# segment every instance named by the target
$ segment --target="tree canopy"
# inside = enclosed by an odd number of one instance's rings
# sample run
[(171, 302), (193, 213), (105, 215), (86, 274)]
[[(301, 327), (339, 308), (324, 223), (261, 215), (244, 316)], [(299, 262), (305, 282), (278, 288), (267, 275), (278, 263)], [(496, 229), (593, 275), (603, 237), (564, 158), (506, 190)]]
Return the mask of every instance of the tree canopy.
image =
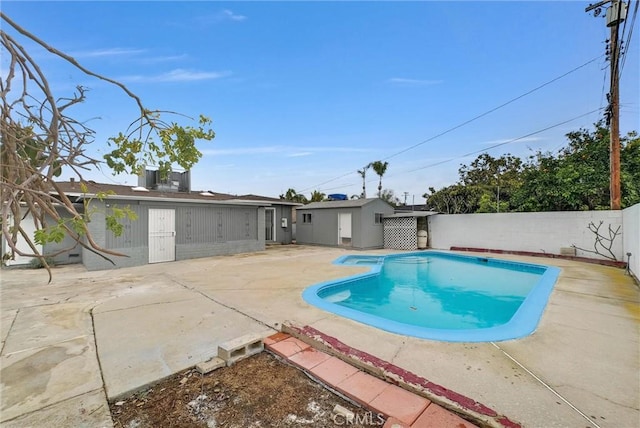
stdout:
[[(9, 248), (3, 259), (12, 258), (16, 255), (38, 258), (51, 274), (47, 261), (37, 246), (51, 242), (62, 242), (65, 236), (70, 236), (74, 243), (72, 247), (59, 250), (59, 254), (79, 245), (109, 260), (109, 256), (123, 255), (101, 247), (92, 238), (86, 226), (91, 213), (87, 210), (79, 209), (59, 188), (55, 181), (64, 172), (83, 182), (82, 172), (107, 165), (116, 174), (123, 172), (137, 174), (147, 165), (155, 165), (165, 177), (175, 164), (188, 170), (202, 157), (196, 146), (196, 140), (212, 140), (216, 134), (210, 129), (211, 119), (201, 115), (195, 126), (185, 126), (164, 119), (167, 113), (146, 108), (139, 97), (120, 82), (87, 69), (73, 58), (45, 42), (0, 12), (3, 28), (0, 32), (0, 38), (7, 66), (0, 81), (1, 113), (0, 129), (1, 135), (0, 155), (1, 163), (2, 234)], [(72, 109), (86, 100), (87, 88), (78, 85), (73, 93), (55, 94), (45, 74), (24, 46), (26, 41), (35, 43), (54, 56), (65, 61), (89, 77), (108, 83), (128, 95), (140, 113), (132, 122), (129, 129), (109, 139), (110, 151), (101, 159), (90, 156), (85, 147), (94, 143), (94, 131), (72, 116)], [(107, 227), (116, 235), (121, 230), (119, 220), (131, 215), (130, 211), (113, 206), (106, 214)], [(22, 222), (28, 213), (37, 231), (35, 238), (24, 232)], [(30, 251), (21, 250), (17, 245), (19, 238), (28, 244)], [(95, 195), (100, 199), (108, 195)]]
[(294, 188), (290, 188), (283, 194), (279, 195), (280, 199), (298, 203), (307, 204), (311, 202), (320, 202), (325, 200), (327, 195), (319, 190), (315, 190), (311, 193), (308, 199), (304, 194), (297, 192)]
[[(609, 131), (598, 122), (593, 131), (582, 129), (567, 134), (568, 144), (556, 153), (538, 152), (524, 160), (508, 154), (495, 158), (484, 152), (468, 165), (462, 165), (459, 170), (459, 180), (456, 184), (437, 190), (432, 187), (424, 195), (428, 207), (444, 213), (461, 213), (523, 211), (552, 211), (609, 209)], [(633, 132), (621, 138), (621, 160), (622, 206), (627, 207), (640, 202), (640, 138)]]
[(384, 174), (385, 174), (388, 167), (389, 163), (385, 161), (375, 161), (371, 163), (370, 164), (370, 165), (376, 174), (379, 176), (378, 195), (379, 198), (382, 198), (382, 178)]
[(292, 202), (302, 203), (304, 204), (308, 203), (308, 201), (304, 194), (298, 193), (294, 188), (290, 188), (283, 194), (279, 195), (279, 199), (286, 200)]

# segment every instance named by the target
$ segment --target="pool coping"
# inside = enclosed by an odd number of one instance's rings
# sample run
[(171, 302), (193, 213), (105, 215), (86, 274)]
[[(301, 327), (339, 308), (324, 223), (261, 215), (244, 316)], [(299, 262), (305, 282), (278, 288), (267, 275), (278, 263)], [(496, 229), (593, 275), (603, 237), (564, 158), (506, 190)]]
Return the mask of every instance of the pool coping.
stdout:
[[(379, 260), (371, 265), (360, 264), (356, 266), (370, 266), (369, 272), (348, 276), (335, 280), (321, 282), (307, 287), (302, 294), (303, 299), (308, 303), (328, 312), (393, 333), (411, 336), (419, 338), (449, 342), (497, 342), (522, 338), (535, 332), (539, 324), (554, 286), (561, 271), (558, 267), (538, 264), (516, 262), (488, 257), (456, 254), (429, 250), (425, 251), (397, 254), (379, 255), (373, 256)], [(379, 274), (385, 258), (393, 258), (429, 254), (447, 258), (480, 259), (494, 265), (516, 265), (525, 266), (537, 269), (545, 269), (539, 281), (528, 294), (512, 317), (507, 323), (493, 327), (478, 329), (466, 329), (452, 330), (421, 327), (383, 318), (336, 304), (319, 297), (319, 292), (332, 286), (339, 282), (346, 283)], [(343, 265), (343, 261), (355, 255), (345, 255), (333, 261), (332, 264)]]

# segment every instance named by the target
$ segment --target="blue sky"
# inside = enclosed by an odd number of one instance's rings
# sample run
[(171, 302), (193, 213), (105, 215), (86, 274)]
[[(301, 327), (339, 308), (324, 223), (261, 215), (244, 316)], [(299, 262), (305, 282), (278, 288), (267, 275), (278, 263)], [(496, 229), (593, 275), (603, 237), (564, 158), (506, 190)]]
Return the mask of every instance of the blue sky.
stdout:
[[(356, 171), (373, 160), (386, 160), (390, 163), (382, 184), (408, 203), (421, 203), (428, 187), (441, 187), (457, 181), (457, 169), (478, 155), (461, 156), (547, 128), (605, 106), (609, 72), (604, 53), (609, 32), (603, 19), (584, 12), (586, 1), (345, 2), (3, 2), (3, 12), (42, 39), (74, 57), (87, 68), (125, 83), (149, 108), (175, 111), (196, 118), (200, 113), (212, 118), (216, 139), (198, 144), (205, 156), (192, 171), (192, 188), (237, 194), (254, 193), (278, 197), (290, 187), (307, 194), (317, 189), (327, 193), (360, 194), (362, 183)], [(68, 96), (77, 83), (90, 88), (87, 101), (72, 112), (78, 120), (89, 120), (97, 136), (90, 152), (98, 156), (105, 151), (105, 140), (123, 130), (136, 116), (135, 106), (119, 89), (86, 76), (39, 49), (26, 44), (45, 71), (57, 96)], [(524, 157), (536, 150), (556, 150), (566, 144), (565, 133), (584, 127), (589, 129), (603, 114), (593, 113), (560, 126), (487, 151), (494, 156), (510, 153)], [(637, 29), (629, 46), (621, 82), (621, 133), (639, 129), (639, 42)], [(490, 114), (439, 137), (436, 136), (595, 59), (582, 68)], [(96, 181), (135, 185), (134, 176), (114, 176), (106, 169), (85, 174)], [(377, 177), (371, 170), (366, 178), (368, 195), (376, 193)]]

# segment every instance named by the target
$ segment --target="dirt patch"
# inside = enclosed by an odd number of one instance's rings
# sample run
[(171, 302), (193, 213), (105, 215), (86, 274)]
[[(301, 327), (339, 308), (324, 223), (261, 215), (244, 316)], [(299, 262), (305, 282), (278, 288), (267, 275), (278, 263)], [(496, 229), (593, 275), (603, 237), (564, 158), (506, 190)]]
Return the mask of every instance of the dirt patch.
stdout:
[[(262, 353), (241, 361), (230, 367), (224, 367), (204, 376), (193, 369), (181, 372), (146, 390), (111, 404), (110, 408), (115, 427), (137, 428), (154, 427), (249, 427), (290, 427), (295, 426), (326, 427), (346, 426), (355, 427), (369, 427), (380, 426), (385, 422), (376, 415), (343, 399), (307, 377), (303, 372), (279, 360), (267, 352)], [(343, 416), (335, 416), (333, 410), (337, 403), (357, 415), (351, 423), (347, 423)]]

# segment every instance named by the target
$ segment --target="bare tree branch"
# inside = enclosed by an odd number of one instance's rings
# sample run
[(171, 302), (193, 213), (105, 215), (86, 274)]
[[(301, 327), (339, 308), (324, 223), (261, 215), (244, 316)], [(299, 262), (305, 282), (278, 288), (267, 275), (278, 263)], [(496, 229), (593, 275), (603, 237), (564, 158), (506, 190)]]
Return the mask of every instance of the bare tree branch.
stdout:
[(608, 225), (608, 237), (604, 235), (599, 231), (603, 223), (602, 219), (597, 226), (592, 221), (588, 224), (587, 228), (595, 235), (594, 239), (593, 250), (589, 250), (579, 247), (574, 244), (571, 246), (574, 248), (586, 252), (599, 255), (610, 260), (617, 261), (616, 257), (612, 250), (613, 244), (616, 238), (620, 233), (621, 226), (619, 226), (614, 230), (611, 224)]
[[(94, 131), (66, 113), (85, 100), (87, 89), (80, 86), (69, 96), (56, 97), (42, 69), (16, 37), (21, 36), (45, 49), (87, 75), (115, 86), (133, 100), (139, 111), (139, 117), (131, 123), (127, 132), (109, 140), (114, 150), (105, 156), (106, 162), (115, 172), (138, 172), (142, 163), (156, 161), (167, 171), (174, 162), (188, 170), (202, 156), (195, 146), (195, 139), (213, 140), (214, 132), (202, 128), (212, 121), (201, 115), (198, 128), (180, 126), (161, 120), (161, 112), (146, 109), (140, 98), (120, 82), (88, 69), (72, 57), (48, 44), (9, 18), (5, 13), (0, 11), (0, 20), (7, 24), (6, 29), (0, 29), (0, 42), (8, 60), (8, 69), (0, 81), (0, 101), (2, 105), (0, 115), (0, 163), (1, 187), (0, 192), (2, 236), (7, 244), (9, 254), (2, 255), (2, 259), (13, 258), (17, 255), (38, 258), (52, 277), (50, 267), (39, 247), (49, 242), (61, 243), (66, 235), (73, 241), (67, 248), (55, 251), (54, 255), (71, 250), (79, 245), (113, 263), (109, 256), (126, 256), (101, 246), (92, 237), (86, 223), (90, 213), (78, 209), (55, 182), (65, 169), (77, 175), (78, 182), (83, 183), (82, 171), (97, 167), (105, 162), (87, 155), (84, 147), (94, 142)], [(21, 222), (31, 217), (37, 236), (33, 237), (26, 233)], [(29, 250), (20, 249), (18, 241), (25, 241)], [(160, 139), (159, 144), (153, 141), (153, 135)]]

